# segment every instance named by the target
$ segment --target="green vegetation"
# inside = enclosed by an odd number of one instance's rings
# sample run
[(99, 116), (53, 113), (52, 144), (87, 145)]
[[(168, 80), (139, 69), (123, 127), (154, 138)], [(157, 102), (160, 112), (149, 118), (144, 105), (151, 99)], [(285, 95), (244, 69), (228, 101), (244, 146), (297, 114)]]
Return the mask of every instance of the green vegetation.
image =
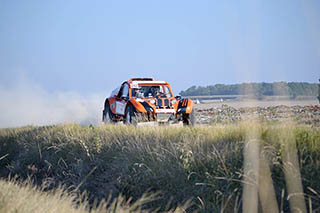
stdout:
[[(0, 180), (0, 212), (5, 213), (9, 212), (22, 213), (40, 213), (47, 212), (54, 213), (52, 212), (61, 213), (80, 213), (89, 212), (93, 213), (104, 212), (120, 212), (124, 213), (135, 212), (141, 212), (144, 204), (154, 200), (155, 195), (150, 194), (146, 194), (139, 198), (136, 202), (132, 203), (124, 197), (120, 195), (115, 199), (111, 200), (110, 196), (108, 200), (97, 203), (89, 204), (84, 192), (80, 197), (67, 191), (60, 187), (45, 193), (45, 185), (40, 188), (32, 185), (30, 182), (20, 182), (16, 180), (12, 180), (8, 181)], [(184, 206), (180, 206), (174, 209), (167, 210), (169, 212), (180, 212), (187, 208), (188, 202)]]
[(227, 85), (221, 84), (217, 84), (209, 86), (204, 87), (200, 86), (193, 86), (184, 91), (180, 91), (180, 95), (185, 96), (221, 95), (255, 95), (256, 97), (267, 96), (289, 96), (294, 98), (298, 96), (318, 96), (318, 86), (316, 83), (294, 82), (288, 82), (290, 83), (282, 82), (275, 82), (273, 83), (247, 83)]
[[(40, 127), (28, 127), (0, 130), (0, 176), (8, 181), (0, 181), (0, 211), (14, 205), (13, 197), (23, 202), (22, 196), (32, 200), (19, 204), (19, 208), (29, 208), (27, 203), (33, 203), (36, 208), (52, 210), (49, 201), (55, 202), (55, 206), (60, 206), (60, 202), (65, 202), (61, 206), (78, 207), (79, 212), (86, 211), (91, 207), (96, 211), (100, 211), (111, 203), (124, 203), (129, 208), (139, 208), (162, 211), (178, 208), (181, 212), (184, 206), (188, 206), (187, 211), (191, 212), (197, 210), (215, 212), (222, 210), (228, 211), (241, 210), (243, 201), (246, 197), (244, 185), (256, 186), (259, 190), (259, 196), (262, 204), (258, 208), (263, 208), (264, 190), (260, 190), (260, 185), (271, 180), (270, 194), (274, 194), (276, 207), (286, 212), (295, 207), (291, 202), (296, 197), (305, 201), (308, 210), (320, 209), (320, 129), (316, 127), (275, 124), (271, 125), (256, 123), (243, 123), (235, 125), (199, 126), (191, 128), (165, 127), (157, 128), (136, 128), (129, 126), (110, 125), (97, 127), (71, 124)], [(303, 195), (290, 187), (288, 180), (302, 182)], [(42, 196), (46, 196), (42, 202), (35, 202), (43, 198), (30, 196), (33, 192), (32, 185), (42, 187), (36, 191)], [(20, 185), (13, 181), (8, 180), (8, 175), (17, 177), (18, 181), (28, 180), (32, 184)], [(248, 169), (253, 162), (260, 162), (260, 169), (257, 174)], [(250, 143), (258, 147), (255, 158), (248, 161), (253, 152)], [(146, 203), (143, 197), (151, 197)], [(100, 208), (94, 207), (101, 202)], [(10, 189), (4, 190), (8, 184)], [(109, 202), (103, 201), (111, 197)], [(60, 185), (66, 190), (60, 190)], [(85, 191), (86, 199), (82, 196)], [(298, 160), (294, 160), (296, 155)]]

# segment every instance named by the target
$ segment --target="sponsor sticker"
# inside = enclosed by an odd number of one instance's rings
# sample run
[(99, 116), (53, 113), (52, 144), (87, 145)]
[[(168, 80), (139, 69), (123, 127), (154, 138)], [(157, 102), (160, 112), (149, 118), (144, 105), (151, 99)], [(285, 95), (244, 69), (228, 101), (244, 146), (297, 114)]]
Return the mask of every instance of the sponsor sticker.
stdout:
[(175, 113), (175, 110), (173, 109), (156, 109), (156, 113)]
[(120, 114), (124, 115), (125, 111), (125, 104), (121, 102), (118, 102), (117, 100), (116, 105), (116, 111), (119, 115)]
[(139, 85), (134, 83), (135, 84), (131, 84), (131, 88), (139, 88)]

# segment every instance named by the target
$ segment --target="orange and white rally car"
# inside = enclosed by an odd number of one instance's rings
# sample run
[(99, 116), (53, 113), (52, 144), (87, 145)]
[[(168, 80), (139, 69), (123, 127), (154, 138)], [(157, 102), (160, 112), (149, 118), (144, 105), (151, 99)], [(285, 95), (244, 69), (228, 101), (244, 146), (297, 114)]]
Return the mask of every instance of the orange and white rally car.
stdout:
[(141, 122), (155, 122), (162, 124), (177, 123), (181, 121), (186, 125), (195, 125), (195, 113), (193, 108), (194, 104), (191, 99), (181, 99), (181, 96), (174, 97), (170, 85), (165, 81), (157, 81), (152, 78), (131, 78), (131, 79), (122, 83), (121, 86), (114, 90), (109, 97), (105, 101), (102, 119), (103, 123), (112, 123), (118, 121), (122, 121), (126, 124), (131, 124), (136, 125)]

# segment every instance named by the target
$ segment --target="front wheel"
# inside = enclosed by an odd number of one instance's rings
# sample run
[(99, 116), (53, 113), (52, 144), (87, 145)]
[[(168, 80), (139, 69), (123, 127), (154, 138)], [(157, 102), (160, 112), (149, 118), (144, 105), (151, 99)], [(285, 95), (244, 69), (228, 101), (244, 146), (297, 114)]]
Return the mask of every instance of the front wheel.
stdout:
[(138, 122), (135, 111), (133, 107), (134, 106), (128, 106), (127, 110), (126, 108), (124, 123), (130, 125), (128, 124), (137, 125)]
[(194, 110), (192, 110), (192, 112), (188, 114), (183, 115), (183, 124), (186, 125), (190, 125), (194, 126), (196, 122), (196, 119)]

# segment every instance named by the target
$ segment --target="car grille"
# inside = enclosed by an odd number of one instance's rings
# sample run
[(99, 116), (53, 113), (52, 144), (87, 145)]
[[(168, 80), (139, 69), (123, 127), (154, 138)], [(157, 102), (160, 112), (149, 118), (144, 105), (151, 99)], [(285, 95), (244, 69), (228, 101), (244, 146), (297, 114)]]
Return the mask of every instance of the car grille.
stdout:
[(167, 106), (168, 108), (169, 104), (169, 100), (167, 99), (164, 100), (165, 106)]
[[(170, 107), (170, 103), (169, 99), (162, 99), (158, 98), (157, 101), (157, 105), (159, 108), (166, 107)], [(164, 106), (163, 104), (164, 102)]]

